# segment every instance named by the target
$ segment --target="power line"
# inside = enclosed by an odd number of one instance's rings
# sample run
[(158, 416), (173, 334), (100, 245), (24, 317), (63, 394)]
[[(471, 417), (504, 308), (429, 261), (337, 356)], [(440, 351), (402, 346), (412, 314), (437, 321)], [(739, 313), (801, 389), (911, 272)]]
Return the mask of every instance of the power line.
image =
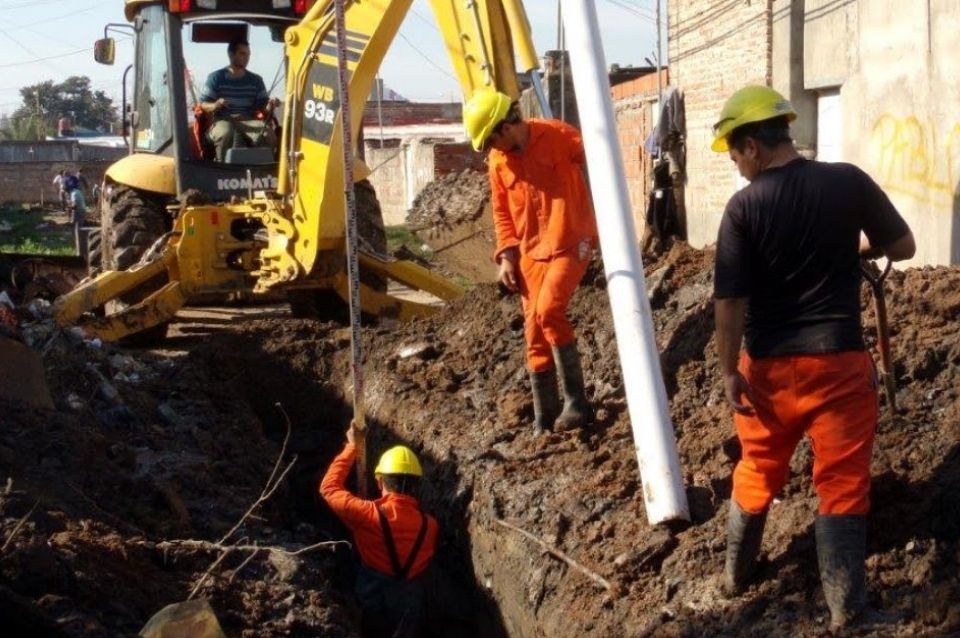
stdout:
[(402, 39), (416, 52), (438, 70), (448, 77), (456, 81), (456, 77), (440, 66), (426, 54), (418, 48), (402, 33), (398, 31), (398, 36)]
[(34, 62), (35, 61), (47, 61), (44, 59), (40, 59), (40, 56), (34, 52), (29, 48), (17, 39), (12, 36), (6, 30), (0, 29), (0, 34), (2, 34), (14, 43), (31, 56), (35, 58)]
[(656, 24), (656, 21), (654, 17), (648, 14), (643, 13), (638, 9), (626, 4), (621, 0), (607, 0), (607, 2), (618, 8), (652, 24)]
[(27, 9), (31, 9), (36, 8), (38, 5), (51, 4), (67, 1), (65, 0), (38, 0), (32, 1), (28, 0), (19, 4), (0, 7), (0, 11)]
[(415, 9), (411, 7), (410, 11), (413, 15), (430, 26), (432, 29), (438, 33), (441, 33), (439, 29), (436, 24), (432, 21), (428, 19), (421, 14)]
[(4, 64), (0, 64), (0, 68), (19, 67), (29, 63), (42, 62), (49, 60), (67, 57), (81, 53), (88, 53), (92, 50), (89, 46), (85, 48), (62, 54), (41, 58), (37, 58), (28, 62), (19, 62)]

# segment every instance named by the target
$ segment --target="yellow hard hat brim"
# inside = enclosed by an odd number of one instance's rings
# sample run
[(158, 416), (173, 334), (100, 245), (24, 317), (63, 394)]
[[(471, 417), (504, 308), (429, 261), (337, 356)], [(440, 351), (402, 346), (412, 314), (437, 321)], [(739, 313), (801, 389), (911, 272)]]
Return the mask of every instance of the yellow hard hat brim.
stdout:
[(711, 150), (718, 153), (723, 153), (729, 151), (729, 147), (727, 137), (723, 136), (724, 137), (716, 137), (713, 141), (711, 145)]

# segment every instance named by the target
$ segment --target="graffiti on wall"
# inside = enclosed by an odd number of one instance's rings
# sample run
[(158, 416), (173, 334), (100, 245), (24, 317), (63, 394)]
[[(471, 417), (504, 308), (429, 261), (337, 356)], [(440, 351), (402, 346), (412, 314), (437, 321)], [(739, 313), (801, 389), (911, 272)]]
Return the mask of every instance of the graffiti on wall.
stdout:
[(960, 175), (960, 121), (948, 125), (922, 120), (914, 116), (901, 117), (885, 114), (876, 121), (871, 134), (870, 155), (879, 182), (888, 192), (901, 194), (921, 204), (939, 209), (953, 210), (955, 193)]

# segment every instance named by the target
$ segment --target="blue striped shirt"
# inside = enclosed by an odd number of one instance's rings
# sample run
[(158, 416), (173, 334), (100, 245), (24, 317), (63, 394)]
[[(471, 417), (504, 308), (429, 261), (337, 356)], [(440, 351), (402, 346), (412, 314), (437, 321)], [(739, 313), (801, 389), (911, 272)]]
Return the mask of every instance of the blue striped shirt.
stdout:
[(229, 73), (227, 68), (223, 68), (209, 74), (200, 97), (201, 102), (214, 102), (220, 98), (224, 98), (228, 104), (218, 112), (216, 116), (239, 116), (243, 118), (254, 118), (256, 110), (264, 108), (268, 100), (268, 95), (262, 77), (248, 70), (242, 77), (232, 77)]

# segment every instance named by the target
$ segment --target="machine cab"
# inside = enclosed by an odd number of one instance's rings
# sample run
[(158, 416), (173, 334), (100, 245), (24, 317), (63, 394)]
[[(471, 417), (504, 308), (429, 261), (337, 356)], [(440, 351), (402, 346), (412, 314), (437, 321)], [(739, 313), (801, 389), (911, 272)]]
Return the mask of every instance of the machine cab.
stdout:
[[(254, 191), (276, 189), (280, 110), (264, 117), (264, 128), (272, 127), (264, 137), (234, 135), (234, 142), (223, 156), (218, 159), (208, 133), (221, 114), (205, 113), (199, 108), (207, 75), (228, 65), (228, 43), (238, 40), (249, 43), (251, 57), (247, 70), (261, 76), (269, 96), (283, 102), (285, 85), (284, 31), (298, 22), (312, 3), (302, 0), (190, 0), (162, 1), (126, 0), (125, 11), (134, 31), (133, 92), (128, 95), (126, 77), (124, 84), (124, 128), (131, 153), (168, 158), (170, 163), (163, 161), (144, 164), (144, 170), (164, 172), (151, 183), (138, 176), (141, 190), (178, 195), (193, 188), (219, 202)], [(113, 37), (97, 41), (94, 49), (96, 61), (112, 64), (116, 46)]]

